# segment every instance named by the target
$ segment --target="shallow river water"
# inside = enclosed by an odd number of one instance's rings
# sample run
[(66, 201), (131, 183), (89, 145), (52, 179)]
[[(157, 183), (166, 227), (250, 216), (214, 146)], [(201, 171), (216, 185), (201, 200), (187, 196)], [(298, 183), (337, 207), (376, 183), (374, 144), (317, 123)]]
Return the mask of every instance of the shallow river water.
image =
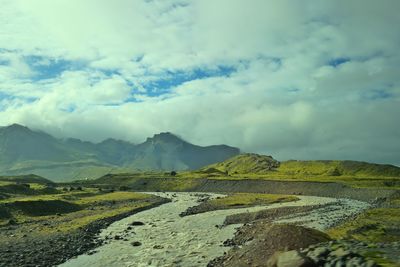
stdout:
[[(325, 204), (332, 203), (327, 208), (318, 210), (305, 214), (294, 215), (284, 220), (290, 222), (299, 222), (306, 226), (322, 230), (330, 226), (344, 217), (359, 212), (368, 207), (368, 204), (360, 201), (309, 196), (300, 196), (300, 201), (248, 208), (222, 210), (214, 211), (188, 216), (182, 218), (178, 215), (189, 207), (197, 205), (200, 195), (195, 193), (151, 193), (159, 196), (171, 198), (172, 202), (133, 215), (112, 224), (101, 232), (100, 237), (104, 239), (109, 238), (107, 243), (96, 249), (96, 253), (90, 255), (84, 254), (70, 260), (60, 266), (66, 267), (77, 266), (138, 266), (206, 266), (209, 261), (224, 254), (229, 248), (221, 246), (223, 241), (233, 237), (235, 230), (239, 225), (232, 225), (221, 228), (215, 226), (223, 224), (227, 215), (270, 208), (289, 206), (299, 206)], [(132, 226), (132, 230), (126, 230), (133, 221), (139, 221), (145, 224), (141, 226)], [(116, 235), (121, 236), (124, 240), (113, 240)], [(132, 242), (140, 242), (140, 246), (133, 246)], [(222, 196), (215, 194), (207, 194), (213, 197)]]

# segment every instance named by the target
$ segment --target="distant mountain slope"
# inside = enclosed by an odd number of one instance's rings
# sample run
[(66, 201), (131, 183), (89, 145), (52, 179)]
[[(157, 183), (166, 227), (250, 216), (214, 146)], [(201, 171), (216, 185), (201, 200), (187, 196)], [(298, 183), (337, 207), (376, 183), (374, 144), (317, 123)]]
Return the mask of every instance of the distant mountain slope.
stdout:
[(144, 143), (136, 145), (125, 141), (109, 139), (97, 144), (76, 139), (57, 139), (46, 133), (37, 131), (33, 131), (26, 127), (16, 124), (5, 127), (0, 127), (0, 175), (15, 175), (33, 173), (54, 180), (66, 180), (90, 178), (96, 178), (108, 173), (150, 170), (187, 170), (196, 169), (206, 165), (221, 161), (238, 154), (240, 149), (224, 145), (203, 147), (191, 144), (170, 133), (161, 133), (147, 139)]
[(42, 177), (36, 175), (30, 174), (31, 175), (12, 176), (0, 176), (0, 181), (11, 182), (28, 183), (47, 184), (52, 184), (53, 182), (49, 180)]
[(201, 172), (210, 172), (214, 170), (232, 175), (237, 174), (250, 174), (284, 176), (302, 177), (303, 176), (337, 176), (360, 177), (400, 177), (400, 168), (392, 165), (378, 164), (355, 161), (321, 160), (314, 160), (306, 161), (294, 160), (279, 162), (274, 159), (270, 156), (259, 155), (255, 154), (240, 154), (222, 162), (206, 166), (200, 169)]
[(45, 133), (32, 131), (29, 128), (16, 124), (9, 126), (0, 128), (0, 165), (6, 167), (11, 166), (17, 162), (30, 161), (46, 161), (61, 162), (78, 160), (84, 158), (84, 156), (68, 146), (63, 145), (60, 141)]
[(140, 166), (140, 170), (183, 170), (196, 169), (206, 165), (224, 160), (240, 153), (239, 149), (224, 145), (204, 147), (193, 145), (183, 140), (172, 134), (167, 132), (154, 135), (154, 137), (147, 139), (144, 143), (137, 145), (135, 153), (129, 166), (134, 167)]

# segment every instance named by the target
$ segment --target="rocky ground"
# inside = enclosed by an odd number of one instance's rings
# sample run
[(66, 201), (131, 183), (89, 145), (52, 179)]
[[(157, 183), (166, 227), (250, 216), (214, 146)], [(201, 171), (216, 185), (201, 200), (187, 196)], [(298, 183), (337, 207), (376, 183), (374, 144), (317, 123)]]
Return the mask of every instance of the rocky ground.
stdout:
[[(50, 235), (35, 235), (35, 228), (30, 228), (30, 224), (22, 225), (10, 225), (1, 229), (0, 248), (0, 266), (51, 266), (64, 263), (64, 266), (140, 266), (203, 266), (230, 266), (234, 267), (251, 266), (374, 266), (382, 261), (381, 253), (385, 253), (389, 262), (400, 262), (399, 255), (400, 243), (375, 244), (350, 241), (352, 240), (333, 241), (321, 231), (336, 225), (345, 220), (349, 220), (372, 205), (362, 202), (319, 197), (299, 196), (299, 201), (273, 204), (265, 207), (255, 207), (243, 209), (217, 210), (206, 212), (204, 203), (211, 197), (222, 197), (221, 195), (197, 193), (155, 193), (162, 197), (170, 198), (172, 202), (150, 210), (161, 202), (140, 209), (97, 221), (69, 233), (60, 232)], [(202, 213), (193, 215), (190, 211), (196, 211), (195, 206), (201, 206)], [(43, 226), (51, 226), (51, 221), (42, 221)], [(293, 260), (295, 265), (283, 265)]]
[(107, 218), (94, 221), (85, 226), (73, 231), (65, 232), (60, 231), (46, 235), (36, 233), (35, 229), (39, 229), (45, 227), (57, 228), (54, 222), (46, 221), (27, 223), (23, 225), (9, 225), (0, 229), (2, 237), (0, 239), (0, 267), (37, 266), (52, 266), (60, 264), (73, 257), (89, 251), (101, 245), (104, 241), (98, 238), (100, 231), (108, 226), (112, 223), (138, 212), (155, 207), (168, 201), (167, 199), (163, 200), (159, 199), (151, 205), (136, 209)]
[(250, 224), (246, 224), (237, 231), (233, 239), (229, 239), (223, 244), (232, 248), (221, 257), (215, 259), (208, 264), (209, 267), (224, 266), (240, 267), (243, 266), (269, 266), (267, 267), (284, 266), (298, 267), (302, 266), (351, 267), (372, 267), (387, 263), (400, 262), (400, 256), (398, 252), (400, 248), (400, 243), (396, 242), (383, 244), (374, 244), (351, 240), (330, 240), (330, 237), (321, 232), (299, 226), (283, 224), (272, 224), (263, 220)]
[[(279, 267), (288, 266), (292, 267), (309, 266), (343, 267), (360, 266), (400, 266), (400, 242), (387, 242), (383, 243), (365, 242), (350, 239), (323, 241), (324, 238), (331, 239), (321, 232), (314, 232), (309, 229), (286, 223), (288, 222), (304, 224), (309, 214), (319, 210), (321, 215), (325, 214), (328, 219), (330, 218), (329, 212), (340, 211), (340, 207), (335, 206), (334, 202), (326, 205), (298, 207), (284, 207), (259, 211), (250, 213), (235, 214), (227, 217), (224, 224), (228, 225), (232, 223), (246, 223), (238, 229), (233, 238), (225, 241), (224, 245), (232, 248), (228, 252), (210, 262), (207, 266), (230, 266), (234, 267), (247, 266), (258, 266)], [(342, 217), (342, 222), (352, 220), (356, 217), (356, 212), (352, 215)], [(332, 224), (326, 224), (325, 229), (329, 228), (338, 224), (341, 220), (332, 220)], [(308, 226), (314, 226), (310, 220)], [(297, 219), (303, 217), (302, 222)], [(377, 203), (378, 206), (385, 203)]]

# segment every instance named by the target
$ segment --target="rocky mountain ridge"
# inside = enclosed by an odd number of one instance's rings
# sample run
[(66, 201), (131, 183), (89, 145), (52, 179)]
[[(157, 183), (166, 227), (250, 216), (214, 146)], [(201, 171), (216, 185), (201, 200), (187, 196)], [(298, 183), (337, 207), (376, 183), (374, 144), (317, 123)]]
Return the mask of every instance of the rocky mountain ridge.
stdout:
[(22, 125), (14, 124), (0, 128), (0, 175), (36, 174), (56, 181), (77, 179), (94, 178), (108, 173), (132, 171), (154, 171), (189, 170), (201, 168), (206, 165), (222, 161), (240, 153), (239, 149), (225, 145), (199, 146), (190, 143), (169, 132), (160, 133), (148, 138), (144, 143), (136, 144), (125, 141), (110, 138), (98, 143), (94, 143), (73, 138), (63, 139), (58, 139), (44, 132), (32, 130)]

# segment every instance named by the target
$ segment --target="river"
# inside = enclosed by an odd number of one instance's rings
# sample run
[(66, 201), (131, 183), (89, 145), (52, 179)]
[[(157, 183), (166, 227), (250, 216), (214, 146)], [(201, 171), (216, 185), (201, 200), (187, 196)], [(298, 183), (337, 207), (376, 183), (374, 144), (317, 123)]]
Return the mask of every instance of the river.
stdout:
[[(221, 228), (215, 226), (222, 225), (227, 215), (270, 208), (289, 206), (298, 206), (332, 204), (323, 209), (319, 209), (305, 214), (292, 215), (280, 222), (299, 222), (303, 225), (317, 229), (324, 230), (344, 217), (357, 213), (368, 207), (367, 203), (353, 200), (306, 196), (301, 196), (299, 201), (247, 208), (212, 211), (180, 218), (179, 214), (188, 208), (197, 204), (202, 195), (194, 193), (151, 193), (159, 196), (171, 198), (172, 202), (133, 215), (112, 224), (101, 232), (99, 238), (107, 240), (105, 244), (96, 249), (96, 253), (84, 254), (70, 260), (59, 266), (68, 267), (77, 266), (81, 267), (86, 266), (133, 266), (137, 267), (146, 266), (206, 266), (209, 261), (224, 254), (229, 248), (221, 246), (222, 242), (233, 237), (236, 230), (240, 225), (231, 225)], [(132, 222), (141, 222), (145, 225), (135, 226), (130, 226)], [(221, 195), (209, 193), (210, 197), (216, 197)], [(115, 241), (115, 236), (122, 237)], [(134, 246), (134, 242), (139, 242)]]

